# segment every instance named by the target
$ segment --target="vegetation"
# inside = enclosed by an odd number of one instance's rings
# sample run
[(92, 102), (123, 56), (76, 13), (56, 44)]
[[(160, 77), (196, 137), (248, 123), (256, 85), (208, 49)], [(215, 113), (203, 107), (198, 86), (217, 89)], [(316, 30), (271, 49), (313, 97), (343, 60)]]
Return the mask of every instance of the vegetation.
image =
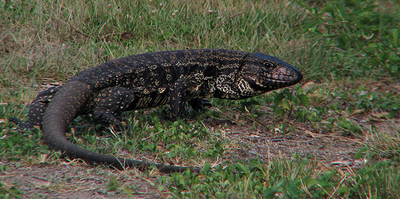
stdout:
[[(61, 84), (77, 73), (112, 59), (147, 52), (183, 49), (210, 48), (223, 48), (271, 54), (299, 68), (306, 78), (300, 84), (246, 100), (234, 101), (211, 99), (213, 107), (203, 112), (186, 111), (185, 120), (167, 121), (169, 107), (163, 107), (126, 113), (123, 118), (131, 127), (130, 132), (122, 133), (91, 123), (90, 117), (83, 116), (76, 119), (68, 137), (77, 144), (93, 151), (155, 162), (199, 166), (204, 167), (199, 174), (187, 172), (164, 175), (155, 171), (135, 172), (162, 196), (184, 198), (273, 198), (397, 198), (400, 194), (400, 83), (400, 5), (398, 1), (356, 0), (322, 1), (318, 0), (240, 1), (229, 0), (199, 1), (164, 1), (160, 0), (138, 1), (101, 0), (97, 1), (15, 1), (5, 0), (0, 3), (0, 154), (2, 161), (15, 164), (0, 164), (0, 194), (3, 198), (22, 197), (26, 193), (26, 186), (8, 175), (16, 166), (41, 165), (48, 168), (65, 162), (58, 152), (53, 152), (42, 142), (39, 128), (20, 133), (8, 120), (11, 116), (27, 120), (29, 102), (43, 89)], [(134, 197), (142, 193), (134, 183), (120, 183), (121, 179), (101, 173), (109, 182), (103, 184), (104, 194), (117, 193)], [(49, 193), (54, 193), (67, 182), (53, 180), (51, 185), (42, 188)], [(346, 154), (352, 164), (337, 166), (339, 155)], [(284, 143), (297, 143), (292, 149)], [(315, 141), (328, 144), (317, 145)]]

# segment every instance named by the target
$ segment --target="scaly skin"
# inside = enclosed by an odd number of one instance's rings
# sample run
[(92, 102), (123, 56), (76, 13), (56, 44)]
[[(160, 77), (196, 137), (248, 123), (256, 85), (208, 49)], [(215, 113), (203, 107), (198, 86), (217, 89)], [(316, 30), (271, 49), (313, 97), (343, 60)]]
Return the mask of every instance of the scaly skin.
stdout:
[(150, 163), (105, 155), (86, 150), (72, 143), (66, 139), (65, 134), (71, 121), (79, 115), (92, 114), (94, 118), (106, 124), (121, 126), (122, 122), (116, 118), (124, 111), (148, 108), (168, 104), (171, 109), (171, 116), (175, 118), (181, 116), (186, 101), (196, 109), (200, 108), (199, 102), (204, 98), (243, 99), (259, 95), (272, 90), (296, 84), (302, 79), (302, 74), (294, 67), (274, 57), (258, 53), (252, 53), (219, 49), (204, 49), (200, 50), (188, 50), (148, 53), (113, 60), (82, 72), (72, 78), (63, 86), (51, 88), (40, 93), (31, 104), (29, 115), (29, 120), (26, 124), (15, 118), (9, 120), (18, 123), (20, 129), (28, 129), (36, 125), (42, 128), (45, 141), (51, 148), (61, 151), (71, 158), (79, 158), (91, 164), (105, 164), (121, 169), (129, 167), (137, 167), (145, 170), (149, 165), (154, 165), (162, 172), (178, 172), (187, 170), (199, 171), (199, 168), (175, 166)]

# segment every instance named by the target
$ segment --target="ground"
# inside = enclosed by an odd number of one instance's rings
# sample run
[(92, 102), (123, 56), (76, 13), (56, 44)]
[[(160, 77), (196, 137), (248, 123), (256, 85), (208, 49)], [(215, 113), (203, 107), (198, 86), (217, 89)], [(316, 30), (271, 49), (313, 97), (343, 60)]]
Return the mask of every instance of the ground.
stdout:
[[(127, 186), (136, 188), (137, 193), (131, 193), (134, 198), (169, 198), (174, 196), (166, 188), (162, 189), (158, 187), (155, 182), (160, 175), (168, 175), (155, 171), (145, 174), (135, 168), (121, 171), (101, 166), (93, 166), (77, 161), (65, 161), (50, 163), (37, 163), (31, 164), (19, 161), (15, 162), (3, 160), (0, 164), (7, 165), (7, 170), (3, 171), (0, 177), (4, 187), (16, 186), (19, 190), (24, 192), (23, 196), (27, 198), (38, 197), (63, 198), (125, 198), (130, 196), (122, 189)], [(270, 132), (262, 130), (256, 130), (250, 125), (245, 126), (232, 123), (220, 123), (212, 119), (207, 119), (203, 122), (211, 129), (220, 129), (222, 133), (221, 138), (231, 140), (232, 144), (229, 150), (225, 150), (224, 158), (234, 161), (252, 158), (257, 158), (265, 162), (284, 157), (291, 157), (294, 153), (298, 153), (302, 156), (312, 156), (325, 168), (339, 167), (356, 169), (368, 163), (362, 158), (354, 160), (354, 156), (366, 141), (366, 136), (353, 135), (347, 136), (333, 133), (311, 132), (313, 128), (304, 123), (293, 121), (289, 123), (296, 127), (289, 134), (277, 137), (279, 129)], [(400, 127), (400, 118), (389, 121), (364, 122), (366, 126), (374, 124), (378, 128), (389, 130), (394, 125), (395, 129)], [(111, 178), (121, 185), (116, 190), (106, 191)], [(359, 116), (356, 120), (362, 120), (366, 117)], [(221, 163), (217, 161), (210, 165)]]
[(5, 186), (17, 186), (19, 190), (24, 192), (23, 198), (39, 198), (43, 197), (54, 198), (127, 198), (128, 196), (122, 189), (106, 192), (110, 177), (114, 177), (124, 188), (125, 185), (136, 186), (137, 193), (133, 193), (134, 198), (166, 198), (169, 194), (158, 190), (156, 187), (152, 186), (152, 181), (154, 181), (155, 177), (144, 178), (137, 174), (138, 171), (134, 169), (125, 171), (119, 171), (101, 167), (94, 167), (86, 165), (66, 162), (62, 164), (46, 165), (48, 164), (38, 165), (30, 165), (26, 163), (18, 162), (1, 161), (0, 163), (8, 165), (7, 170), (0, 177)]

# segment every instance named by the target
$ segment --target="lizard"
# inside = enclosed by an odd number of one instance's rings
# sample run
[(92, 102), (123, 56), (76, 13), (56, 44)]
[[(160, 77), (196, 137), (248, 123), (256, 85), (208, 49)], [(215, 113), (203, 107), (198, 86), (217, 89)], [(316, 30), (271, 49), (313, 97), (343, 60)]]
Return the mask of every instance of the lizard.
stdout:
[(190, 167), (152, 163), (96, 153), (82, 148), (69, 141), (65, 135), (72, 120), (80, 115), (91, 114), (93, 118), (105, 124), (120, 126), (124, 125), (118, 118), (123, 111), (127, 111), (154, 107), (162, 105), (169, 105), (172, 119), (181, 117), (186, 101), (195, 109), (200, 109), (204, 100), (211, 98), (231, 99), (233, 100), (249, 98), (273, 90), (293, 85), (301, 81), (303, 77), (300, 71), (291, 65), (275, 57), (261, 53), (254, 53), (222, 49), (194, 49), (145, 53), (112, 60), (81, 72), (74, 76), (62, 86), (53, 87), (41, 92), (32, 102), (29, 109), (29, 121), (25, 123), (16, 118), (10, 118), (11, 122), (17, 123), (19, 129), (29, 129), (36, 125), (42, 130), (45, 143), (55, 150), (58, 150), (71, 159), (79, 158), (90, 164), (102, 164), (112, 166), (118, 169), (133, 167), (145, 169), (152, 165), (156, 166), (161, 172), (181, 172), (186, 170), (199, 171), (200, 167)]

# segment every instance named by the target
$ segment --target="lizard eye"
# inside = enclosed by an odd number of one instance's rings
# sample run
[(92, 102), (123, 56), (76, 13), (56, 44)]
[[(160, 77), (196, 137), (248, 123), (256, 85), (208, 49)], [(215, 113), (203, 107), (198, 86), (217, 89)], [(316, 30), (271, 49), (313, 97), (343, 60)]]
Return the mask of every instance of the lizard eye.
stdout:
[(274, 68), (275, 68), (276, 65), (273, 63), (269, 62), (265, 62), (264, 65), (265, 67), (262, 69), (267, 71), (265, 72), (268, 72)]

